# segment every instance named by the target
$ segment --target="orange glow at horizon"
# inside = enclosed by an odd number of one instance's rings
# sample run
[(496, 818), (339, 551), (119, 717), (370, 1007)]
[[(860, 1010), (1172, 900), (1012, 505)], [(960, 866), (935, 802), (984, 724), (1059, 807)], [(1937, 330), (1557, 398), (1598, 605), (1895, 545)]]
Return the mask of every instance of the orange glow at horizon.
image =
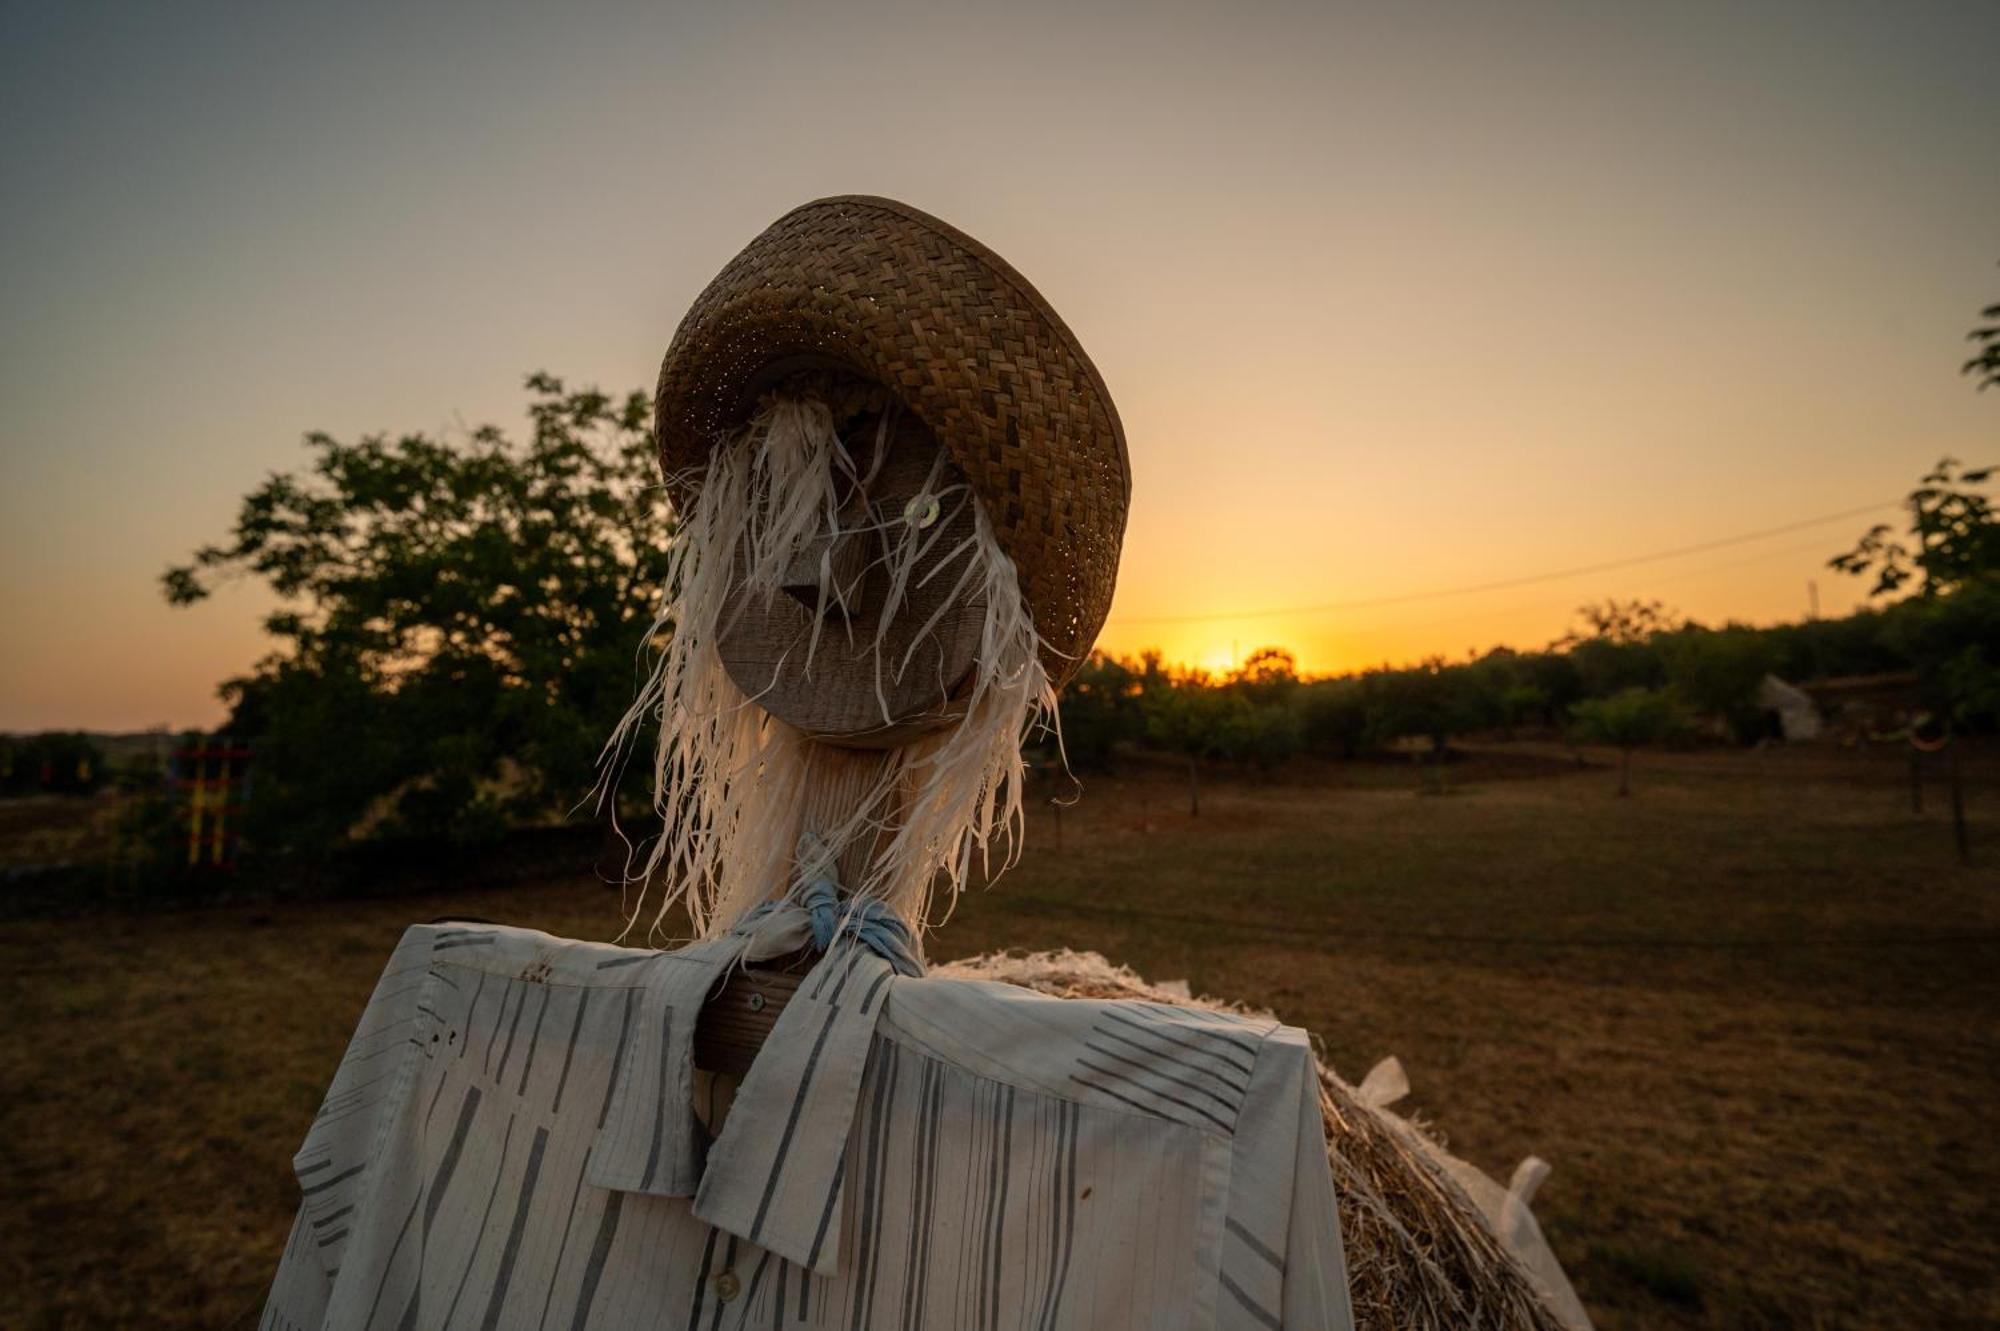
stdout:
[[(1348, 674), (1379, 667), (1411, 665), (1434, 657), (1460, 661), (1500, 647), (1525, 652), (1546, 648), (1577, 625), (1579, 607), (1612, 598), (1658, 600), (1671, 612), (1715, 628), (1731, 621), (1764, 625), (1800, 620), (1812, 613), (1838, 618), (1868, 603), (1865, 582), (1826, 570), (1825, 561), (1877, 517), (1866, 515), (1817, 524), (1824, 536), (1800, 539), (1799, 534), (1743, 541), (1729, 552), (1648, 562), (1648, 566), (1607, 573), (1537, 578), (1533, 585), (1502, 592), (1438, 595), (1439, 588), (1421, 589), (1401, 603), (1353, 608), (1238, 615), (1185, 603), (1172, 614), (1122, 616), (1123, 590), (1097, 643), (1099, 650), (1129, 658), (1156, 649), (1168, 665), (1227, 675), (1258, 649), (1273, 647), (1291, 652), (1303, 676)], [(1878, 518), (1893, 521), (1896, 509), (1884, 504)], [(1327, 599), (1340, 588), (1305, 589)], [(1270, 579), (1257, 579), (1252, 585), (1268, 589)], [(1475, 577), (1497, 571), (1488, 563)]]

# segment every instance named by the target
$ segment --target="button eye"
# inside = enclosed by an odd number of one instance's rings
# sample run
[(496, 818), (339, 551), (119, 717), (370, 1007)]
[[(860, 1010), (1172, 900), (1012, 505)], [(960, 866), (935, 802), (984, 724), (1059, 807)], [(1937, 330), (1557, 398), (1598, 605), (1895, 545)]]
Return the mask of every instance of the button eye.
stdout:
[(934, 525), (940, 515), (941, 505), (937, 496), (932, 494), (920, 494), (907, 501), (904, 507), (903, 514), (905, 521), (919, 530), (927, 529)]

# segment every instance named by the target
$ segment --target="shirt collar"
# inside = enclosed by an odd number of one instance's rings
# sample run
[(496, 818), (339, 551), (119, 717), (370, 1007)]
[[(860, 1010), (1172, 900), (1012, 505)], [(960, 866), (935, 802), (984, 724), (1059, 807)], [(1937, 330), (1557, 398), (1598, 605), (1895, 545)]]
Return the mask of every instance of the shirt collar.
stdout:
[(665, 1196), (692, 1197), (696, 1217), (823, 1276), (839, 1270), (840, 1204), (844, 1156), (867, 1058), (893, 975), (891, 965), (867, 947), (844, 937), (810, 971), (781, 1013), (733, 1100), (722, 1134), (710, 1148), (693, 1109), (692, 1040), (701, 1005), (730, 966), (794, 950), (812, 937), (806, 911), (788, 905), (763, 916), (747, 931), (660, 955), (643, 967), (635, 1015), (622, 1043), (612, 1094), (585, 1179), (597, 1187)]

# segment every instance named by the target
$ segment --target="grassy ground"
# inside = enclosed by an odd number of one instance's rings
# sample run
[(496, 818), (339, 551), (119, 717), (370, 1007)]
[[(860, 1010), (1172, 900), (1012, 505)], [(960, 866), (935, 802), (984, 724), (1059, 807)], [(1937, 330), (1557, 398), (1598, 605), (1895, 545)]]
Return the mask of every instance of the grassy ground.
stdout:
[(114, 796), (103, 795), (81, 798), (47, 795), (0, 800), (0, 869), (68, 862), (87, 857), (111, 830), (118, 812)]
[[(1025, 860), (995, 891), (970, 897), (931, 949), (948, 957), (1004, 945), (1093, 947), (1156, 978), (1188, 977), (1197, 990), (1265, 1003), (1317, 1033), (1350, 1079), (1386, 1053), (1400, 1054), (1416, 1087), (1411, 1102), (1463, 1154), (1501, 1176), (1531, 1150), (1557, 1166), (1536, 1207), (1600, 1327), (1970, 1326), (2000, 1323), (2000, 1026), (2000, 772), (1990, 757), (1972, 769), (1974, 835), (1984, 868), (1957, 867), (1937, 790), (1915, 818), (1899, 761), (1827, 752), (1641, 757), (1631, 800), (1615, 799), (1613, 772), (1518, 748), (1456, 766), (1448, 795), (1417, 797), (1400, 765), (1333, 767), (1278, 784), (1218, 784), (1190, 820), (1183, 781), (1170, 771), (1097, 781), (1060, 819), (1038, 807)], [(588, 937), (617, 931), (617, 894), (580, 880), (356, 904), (234, 908), (148, 918), (9, 924), (0, 943), (0, 1262), (0, 1327), (251, 1326), (296, 1196), (286, 1165), (401, 924), (461, 912)]]

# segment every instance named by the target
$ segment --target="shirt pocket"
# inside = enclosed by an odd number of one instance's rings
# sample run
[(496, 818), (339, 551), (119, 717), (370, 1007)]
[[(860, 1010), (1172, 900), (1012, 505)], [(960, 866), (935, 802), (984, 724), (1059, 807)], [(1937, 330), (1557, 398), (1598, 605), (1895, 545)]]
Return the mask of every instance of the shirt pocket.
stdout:
[(671, 957), (661, 957), (639, 988), (625, 991), (630, 1020), (621, 1031), (615, 1054), (611, 1087), (584, 1180), (594, 1187), (660, 1196), (691, 1197), (701, 1181), (707, 1141), (694, 1113), (692, 1040), (701, 1005), (716, 971), (706, 964), (676, 964)]

